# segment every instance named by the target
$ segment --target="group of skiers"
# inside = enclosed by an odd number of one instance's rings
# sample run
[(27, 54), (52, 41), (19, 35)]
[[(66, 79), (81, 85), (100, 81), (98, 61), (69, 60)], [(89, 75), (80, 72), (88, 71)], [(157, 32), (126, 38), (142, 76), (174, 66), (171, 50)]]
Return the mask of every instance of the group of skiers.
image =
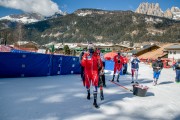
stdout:
[[(90, 92), (90, 88), (91, 84), (94, 88), (93, 93), (94, 98), (94, 102), (93, 103), (94, 107), (99, 108), (98, 103), (97, 105), (97, 100), (98, 86), (100, 89), (100, 96), (101, 100), (104, 100), (103, 89), (103, 87), (106, 87), (104, 71), (105, 63), (104, 59), (100, 52), (100, 50), (94, 48), (96, 47), (91, 43), (89, 43), (87, 48), (87, 52), (85, 51), (83, 51), (80, 55), (81, 72), (81, 76), (83, 83), (87, 90), (87, 99), (90, 100), (91, 96)], [(125, 57), (121, 55), (121, 52), (118, 52), (116, 56), (115, 55), (113, 59), (114, 63), (114, 68), (113, 77), (111, 81), (114, 82), (116, 73), (117, 73), (117, 77), (116, 81), (119, 82), (120, 73), (122, 70), (123, 67), (123, 73), (126, 73), (127, 71), (127, 64), (129, 60)], [(132, 55), (132, 59), (130, 60), (131, 68), (132, 82), (130, 83), (134, 83), (138, 84), (138, 73), (140, 60), (139, 59), (136, 55)], [(163, 68), (163, 63), (160, 57), (158, 57), (158, 59), (152, 63), (153, 73), (153, 85), (156, 85), (158, 81), (161, 71)], [(179, 82), (180, 78), (180, 59), (175, 66), (176, 70), (176, 78)]]
[[(93, 92), (94, 100), (93, 105), (97, 108), (99, 107), (97, 103), (97, 98), (98, 86), (100, 89), (100, 96), (101, 100), (104, 100), (103, 89), (103, 87), (106, 87), (104, 71), (105, 63), (104, 59), (100, 52), (100, 50), (96, 49), (92, 43), (89, 43), (87, 48), (87, 52), (84, 50), (81, 52), (79, 60), (80, 60), (81, 66), (81, 78), (83, 82), (83, 85), (86, 87), (87, 91), (87, 99), (89, 100), (91, 95), (90, 92), (90, 86), (92, 85), (94, 88)], [(123, 71), (124, 75), (127, 71), (127, 66), (128, 60), (126, 57), (122, 56), (120, 52), (117, 52), (119, 53), (115, 56), (114, 56), (113, 60), (115, 63), (114, 68), (114, 72), (112, 81), (114, 81), (115, 75), (117, 73), (118, 73), (117, 78), (117, 82), (119, 82), (119, 79), (120, 73), (122, 69), (123, 67)], [(138, 69), (136, 65), (134, 66), (134, 70), (138, 70)], [(134, 59), (133, 64), (136, 64), (136, 59)], [(134, 74), (133, 75), (134, 77)]]
[[(85, 87), (86, 87), (87, 91), (87, 99), (90, 100), (90, 95), (91, 97), (90, 90), (91, 83), (94, 88), (93, 93), (94, 99), (93, 106), (97, 108), (99, 108), (98, 104), (97, 103), (97, 98), (98, 86), (100, 83), (100, 91), (101, 95), (100, 96), (102, 101), (104, 99), (102, 87), (102, 77), (104, 73), (104, 68), (103, 63), (101, 58), (100, 53), (97, 49), (96, 50), (94, 46), (91, 42), (87, 47), (88, 51), (81, 54), (84, 54), (79, 56), (81, 56), (80, 58), (81, 66), (83, 70), (81, 74), (82, 79)], [(104, 84), (105, 86), (105, 83)]]

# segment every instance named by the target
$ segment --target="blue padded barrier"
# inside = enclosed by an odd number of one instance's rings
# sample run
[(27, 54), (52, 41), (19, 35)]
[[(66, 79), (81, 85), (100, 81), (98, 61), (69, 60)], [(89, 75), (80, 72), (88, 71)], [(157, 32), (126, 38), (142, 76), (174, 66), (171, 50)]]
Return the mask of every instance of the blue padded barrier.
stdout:
[(64, 56), (62, 59), (62, 63), (61, 66), (62, 64), (60, 73), (61, 75), (68, 74), (79, 74), (80, 72), (80, 67), (79, 58), (78, 57), (68, 56)]
[(48, 55), (39, 54), (23, 53), (0, 53), (0, 77), (24, 77), (39, 76), (43, 76), (48, 75), (49, 69), (48, 65), (49, 61), (49, 59)]
[[(105, 70), (115, 71), (114, 70), (114, 61), (110, 60), (106, 60), (105, 63)], [(123, 69), (121, 69), (120, 74), (121, 75), (123, 75)]]
[(60, 75), (62, 63), (62, 58), (65, 56), (57, 55), (53, 55), (52, 62), (51, 76), (52, 75)]
[(14, 53), (0, 52), (0, 77), (26, 77), (41, 76), (56, 75), (75, 74), (80, 74), (80, 68), (79, 59), (80, 58), (71, 56), (53, 55), (42, 54), (36, 53), (37, 54), (31, 53)]

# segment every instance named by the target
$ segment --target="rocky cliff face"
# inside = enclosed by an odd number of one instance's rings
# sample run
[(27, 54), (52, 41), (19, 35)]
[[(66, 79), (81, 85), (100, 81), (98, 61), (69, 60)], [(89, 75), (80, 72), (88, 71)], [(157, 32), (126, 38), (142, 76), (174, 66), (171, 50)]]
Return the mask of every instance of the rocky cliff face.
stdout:
[(151, 15), (163, 17), (163, 12), (160, 7), (158, 3), (154, 4), (155, 3), (149, 4), (151, 3), (141, 3), (137, 9), (136, 12), (139, 13)]
[(167, 9), (164, 13), (164, 17), (172, 19), (173, 17), (173, 15), (170, 9)]
[(171, 11), (173, 15), (173, 19), (180, 20), (180, 9), (177, 7), (173, 7), (172, 6)]
[(171, 19), (180, 20), (180, 9), (177, 7), (172, 7), (170, 10), (169, 8), (164, 12), (162, 11), (159, 4), (157, 3), (141, 3), (138, 8), (137, 8), (135, 12), (143, 14), (152, 15), (161, 17), (165, 17)]

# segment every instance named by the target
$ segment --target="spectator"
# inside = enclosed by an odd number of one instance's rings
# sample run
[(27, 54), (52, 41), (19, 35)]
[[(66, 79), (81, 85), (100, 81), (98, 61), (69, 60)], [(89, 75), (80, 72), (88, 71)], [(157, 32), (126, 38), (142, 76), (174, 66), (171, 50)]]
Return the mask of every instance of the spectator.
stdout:
[(180, 59), (178, 59), (174, 66), (176, 72), (176, 76), (175, 80), (178, 84), (180, 81)]
[(153, 79), (154, 77), (153, 84), (154, 86), (157, 85), (157, 82), (159, 78), (161, 71), (163, 68), (163, 63), (160, 57), (158, 57), (158, 58), (155, 62), (154, 61), (152, 65), (154, 73), (153, 74)]

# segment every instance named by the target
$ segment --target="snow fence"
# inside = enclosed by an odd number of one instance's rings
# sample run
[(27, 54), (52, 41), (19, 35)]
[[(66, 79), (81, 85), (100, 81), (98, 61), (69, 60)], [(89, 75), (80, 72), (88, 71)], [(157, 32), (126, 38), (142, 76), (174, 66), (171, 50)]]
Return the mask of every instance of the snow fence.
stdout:
[(80, 74), (80, 67), (79, 58), (77, 57), (72, 56), (54, 55), (43, 54), (35, 53), (37, 54), (31, 53), (20, 53), (4, 52), (0, 52), (0, 76), (1, 78), (8, 77), (30, 77), (45, 76), (56, 75), (75, 74)]

